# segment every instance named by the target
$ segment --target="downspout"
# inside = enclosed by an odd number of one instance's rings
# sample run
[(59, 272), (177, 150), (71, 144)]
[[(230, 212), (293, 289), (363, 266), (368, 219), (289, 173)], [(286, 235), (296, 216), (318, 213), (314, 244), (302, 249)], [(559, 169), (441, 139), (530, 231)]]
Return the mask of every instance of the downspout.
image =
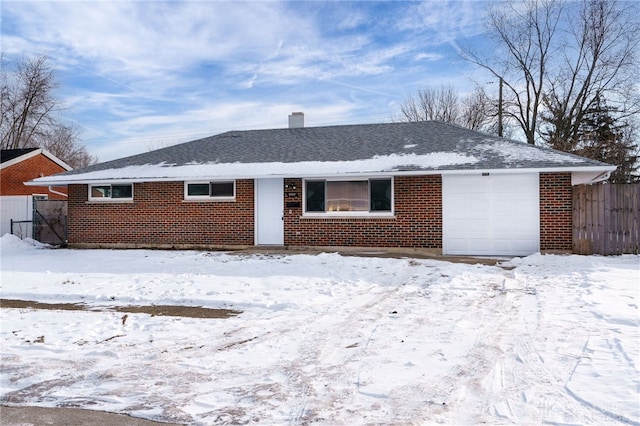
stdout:
[(606, 171), (593, 178), (589, 183), (591, 184), (601, 182), (605, 180), (609, 179), (610, 176), (612, 172), (610, 171)]
[(54, 190), (52, 186), (49, 186), (48, 188), (49, 192), (50, 192), (54, 194), (66, 197), (68, 197), (68, 194), (67, 194)]
[(573, 172), (571, 178), (572, 182), (572, 186), (584, 184), (590, 185), (607, 180), (615, 169), (613, 170), (607, 170), (599, 173), (597, 172), (593, 173), (591, 172)]

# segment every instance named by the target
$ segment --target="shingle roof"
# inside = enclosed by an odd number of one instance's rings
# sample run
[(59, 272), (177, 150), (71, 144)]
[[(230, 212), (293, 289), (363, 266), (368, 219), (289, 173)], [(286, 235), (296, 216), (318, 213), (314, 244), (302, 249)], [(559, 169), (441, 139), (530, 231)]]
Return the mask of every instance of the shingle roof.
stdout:
[(38, 149), (39, 148), (25, 148), (23, 149), (10, 149), (4, 150), (4, 149), (0, 151), (0, 164), (14, 159), (29, 153)]
[[(138, 166), (163, 164), (162, 170), (208, 164), (207, 173), (213, 173), (224, 165), (234, 164), (237, 171), (246, 163), (247, 175), (251, 175), (250, 168), (271, 163), (279, 166), (283, 174), (295, 164), (318, 165), (316, 174), (323, 168), (319, 165), (331, 163), (337, 165), (366, 160), (389, 158), (394, 161), (385, 161), (384, 170), (363, 170), (363, 172), (378, 172), (456, 170), (470, 170), (570, 168), (574, 169), (608, 167), (605, 163), (520, 142), (497, 137), (442, 122), (428, 121), (378, 124), (350, 125), (263, 130), (233, 131), (153, 151), (66, 172), (57, 176), (88, 175), (93, 179), (108, 178), (113, 175), (108, 172), (123, 169), (140, 170)], [(291, 171), (301, 178), (299, 171), (295, 171)], [(312, 175), (315, 171), (306, 169)], [(430, 161), (437, 157), (439, 161)]]

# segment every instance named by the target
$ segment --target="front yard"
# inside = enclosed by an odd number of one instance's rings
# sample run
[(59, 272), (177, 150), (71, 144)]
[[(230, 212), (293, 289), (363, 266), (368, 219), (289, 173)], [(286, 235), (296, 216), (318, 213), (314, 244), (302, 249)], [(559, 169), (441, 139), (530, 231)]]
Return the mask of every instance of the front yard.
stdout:
[[(83, 310), (37, 309), (24, 305), (0, 308), (1, 369), (0, 396), (1, 404), (76, 407), (124, 413), (149, 419), (197, 424), (255, 423), (268, 424), (393, 424), (424, 423), (477, 424), (543, 423), (640, 424), (640, 317), (640, 257), (532, 256), (505, 261), (505, 267), (459, 264), (433, 260), (346, 257), (335, 254), (305, 255), (238, 255), (196, 251), (96, 250), (46, 249), (6, 234), (1, 240), (1, 298), (52, 304), (82, 304)], [(224, 318), (162, 315), (152, 309), (157, 305), (227, 309), (241, 312)]]

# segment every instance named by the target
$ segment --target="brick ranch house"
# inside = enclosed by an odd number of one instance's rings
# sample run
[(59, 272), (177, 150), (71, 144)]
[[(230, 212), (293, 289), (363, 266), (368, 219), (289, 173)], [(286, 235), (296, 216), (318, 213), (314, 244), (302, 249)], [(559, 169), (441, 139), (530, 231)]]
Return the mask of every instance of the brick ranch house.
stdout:
[(229, 132), (32, 181), (31, 185), (68, 185), (68, 235), (70, 247), (240, 248), (249, 246), (384, 247), (420, 248), (451, 255), (526, 255), (540, 251), (572, 250), (572, 185), (604, 181), (616, 167), (585, 158), (465, 129), (458, 126), (435, 121), (402, 123), (304, 127), (302, 112), (289, 115), (289, 128)]

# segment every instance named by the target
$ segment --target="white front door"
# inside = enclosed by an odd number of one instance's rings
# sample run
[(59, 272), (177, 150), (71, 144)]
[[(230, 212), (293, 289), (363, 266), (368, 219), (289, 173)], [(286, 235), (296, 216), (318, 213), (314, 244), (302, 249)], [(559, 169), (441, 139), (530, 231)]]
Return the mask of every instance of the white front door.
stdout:
[(476, 175), (443, 175), (443, 253), (453, 255), (528, 255), (539, 251), (539, 178), (537, 173), (480, 176)]
[(255, 183), (256, 189), (255, 203), (256, 215), (256, 245), (284, 245), (284, 223), (283, 219), (284, 209), (283, 178), (271, 178), (269, 179), (256, 179)]

